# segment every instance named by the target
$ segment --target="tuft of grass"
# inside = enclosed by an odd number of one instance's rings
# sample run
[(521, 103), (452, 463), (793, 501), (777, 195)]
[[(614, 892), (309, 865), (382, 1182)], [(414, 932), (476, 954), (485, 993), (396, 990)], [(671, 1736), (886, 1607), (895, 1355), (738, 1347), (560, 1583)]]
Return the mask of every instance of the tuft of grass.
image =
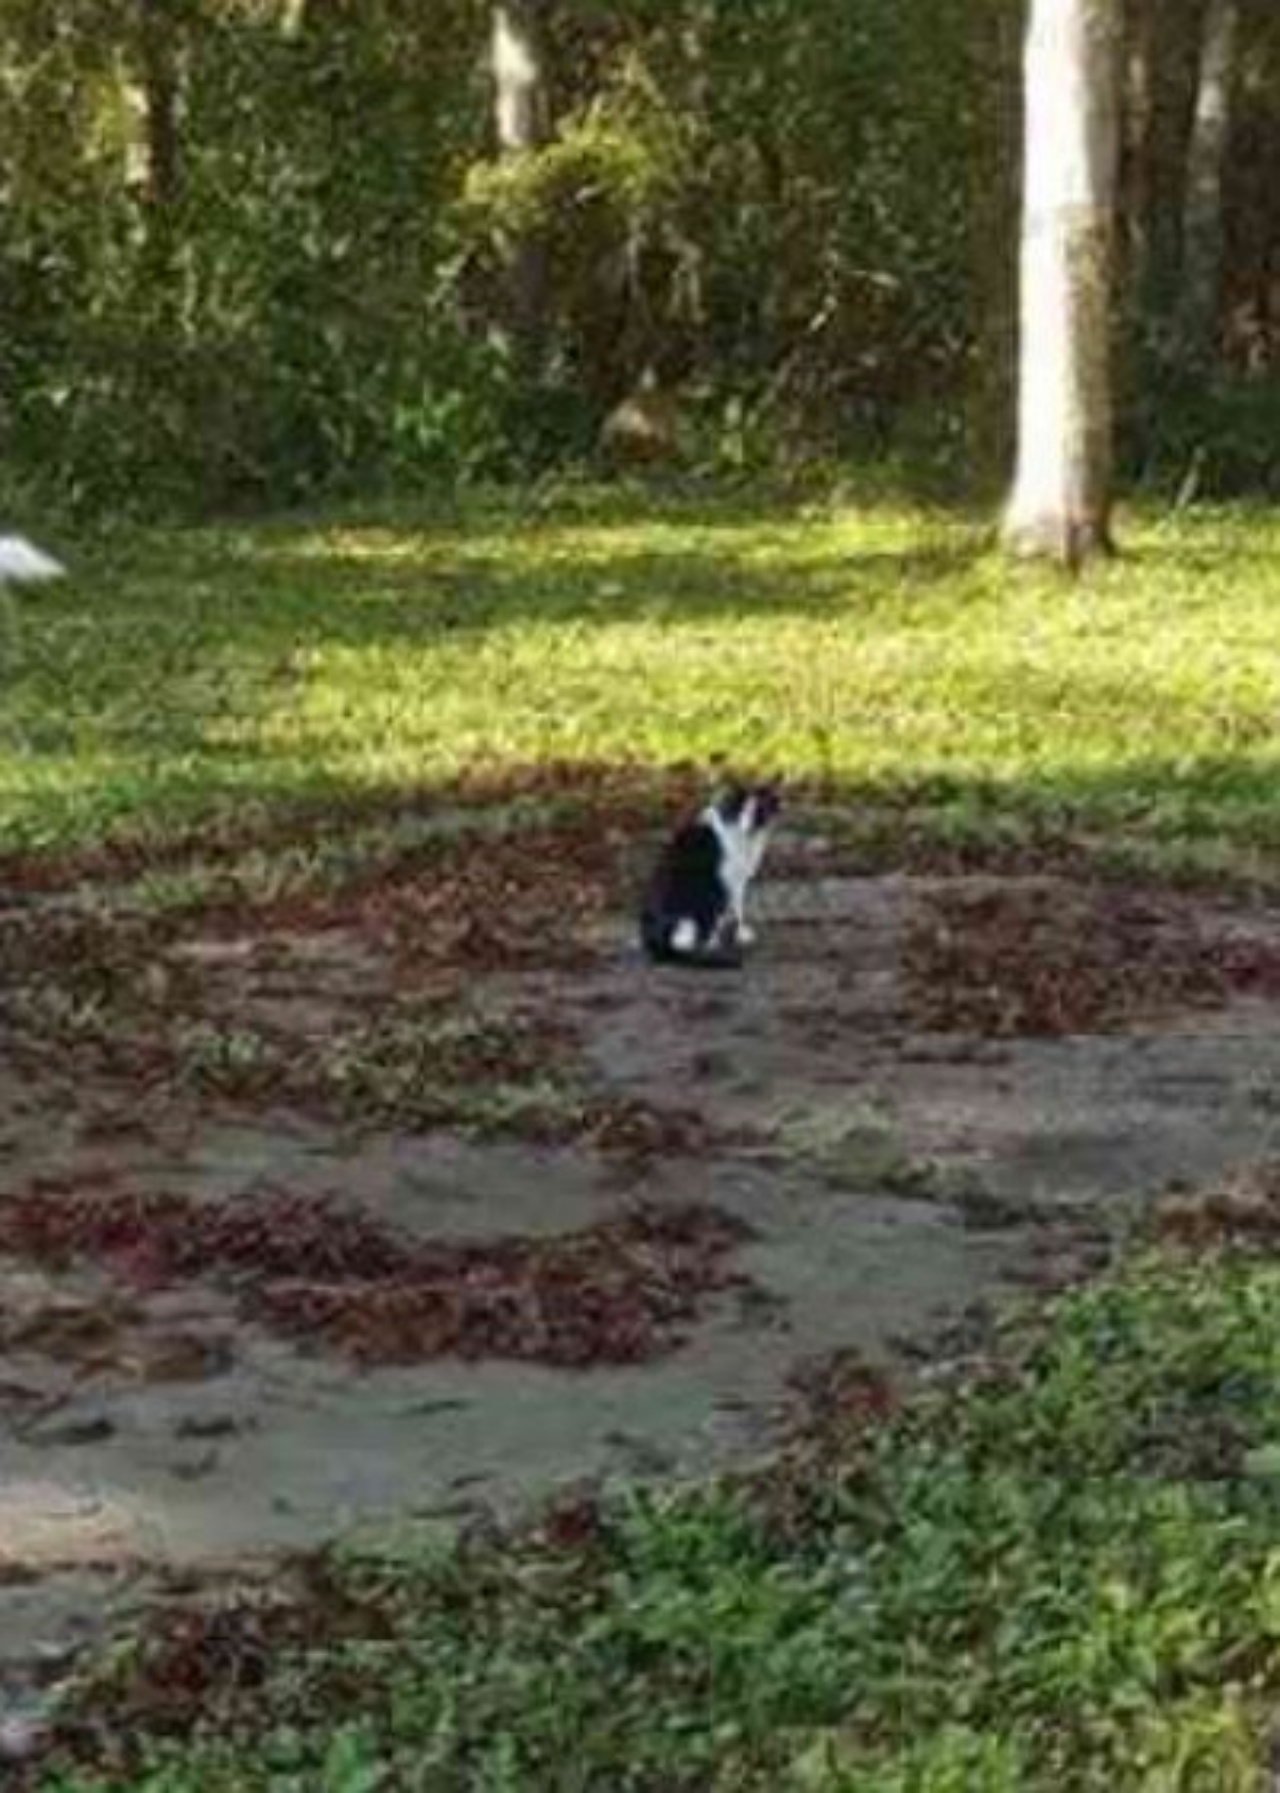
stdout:
[(1032, 1210), (998, 1196), (987, 1187), (977, 1164), (910, 1154), (899, 1137), (890, 1116), (872, 1104), (800, 1108), (781, 1114), (767, 1143), (761, 1148), (765, 1156), (803, 1165), (838, 1195), (884, 1195), (956, 1208), (972, 1224), (1011, 1225), (1027, 1218)]
[(478, 766), (744, 764), (829, 780), (859, 801), (910, 796), (941, 837), (1002, 839), (1051, 824), (1136, 843), (1152, 868), (1247, 869), (1280, 845), (1273, 567), (1280, 541), (1275, 514), (1243, 509), (1126, 519), (1124, 559), (1076, 586), (1001, 561), (977, 521), (896, 504), (767, 506), (705, 495), (684, 500), (581, 494), (557, 507), (476, 501), (446, 513), (400, 508), (371, 516), (132, 535), (115, 544), (85, 542), (78, 580), (16, 600), (22, 613), (0, 648), (0, 851), (84, 845), (115, 834), (256, 820), (300, 799), (361, 798), (447, 784)]
[[(571, 1544), (554, 1531), (513, 1546), (350, 1555), (342, 1569), (345, 1641), (275, 1654), (257, 1691), (238, 1694), (233, 1662), (202, 1687), (196, 1712), (160, 1702), (151, 1713), (127, 1704), (136, 1661), (80, 1699), (128, 1716), (118, 1771), (50, 1774), (46, 1788), (241, 1793), (287, 1785), (556, 1790), (822, 1789), (824, 1793), (1204, 1789), (1241, 1793), (1264, 1787), (1280, 1667), (1280, 1274), (1275, 1261), (1225, 1257), (1212, 1265), (1150, 1258), (1064, 1299), (1032, 1333), (1010, 1338), (986, 1371), (919, 1397), (838, 1470), (812, 1478), (801, 1460), (785, 1501), (770, 1483), (637, 1495), (575, 1520)], [(351, 1605), (368, 1612), (367, 1642), (350, 1633)]]

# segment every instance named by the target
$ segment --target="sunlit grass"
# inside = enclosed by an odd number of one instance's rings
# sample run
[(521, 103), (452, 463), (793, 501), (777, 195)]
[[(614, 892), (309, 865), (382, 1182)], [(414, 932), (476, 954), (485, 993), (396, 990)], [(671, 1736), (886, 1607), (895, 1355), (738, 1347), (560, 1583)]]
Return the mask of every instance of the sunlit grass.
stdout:
[(110, 546), (86, 543), (72, 584), (21, 598), (19, 624), (4, 643), (0, 744), (0, 847), (68, 843), (321, 793), (404, 793), (484, 764), (624, 761), (653, 766), (720, 758), (791, 774), (824, 774), (865, 795), (926, 791), (941, 810), (998, 809), (1225, 850), (1280, 846), (1276, 743), (1280, 522), (1263, 511), (1127, 519), (1125, 559), (1078, 586), (1004, 564), (979, 522), (905, 506), (756, 508), (712, 499), (663, 504), (598, 495), (551, 507), (482, 504), (443, 516), (424, 513), (137, 536)]

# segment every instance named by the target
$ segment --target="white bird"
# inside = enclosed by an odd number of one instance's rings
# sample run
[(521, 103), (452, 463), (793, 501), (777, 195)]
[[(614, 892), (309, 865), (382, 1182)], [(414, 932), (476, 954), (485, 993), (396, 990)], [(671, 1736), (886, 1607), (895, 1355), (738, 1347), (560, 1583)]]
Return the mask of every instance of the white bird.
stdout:
[(22, 536), (4, 534), (0, 539), (0, 584), (41, 582), (65, 576), (66, 570), (62, 564)]

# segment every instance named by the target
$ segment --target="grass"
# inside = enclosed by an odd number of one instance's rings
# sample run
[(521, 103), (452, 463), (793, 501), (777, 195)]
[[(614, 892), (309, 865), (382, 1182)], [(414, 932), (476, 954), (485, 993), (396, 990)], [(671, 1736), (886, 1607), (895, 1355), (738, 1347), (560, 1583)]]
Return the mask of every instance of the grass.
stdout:
[(237, 1695), (232, 1651), (216, 1688), (160, 1710), (180, 1743), (147, 1736), (128, 1691), (162, 1669), (125, 1658), (99, 1682), (96, 1701), (128, 1731), (133, 1765), (111, 1780), (51, 1776), (50, 1793), (105, 1786), (174, 1793), (399, 1787), (451, 1793), (822, 1789), (826, 1793), (1063, 1793), (1096, 1789), (1240, 1793), (1265, 1788), (1280, 1673), (1280, 1266), (1228, 1256), (1213, 1265), (1151, 1259), (1064, 1299), (1034, 1331), (1011, 1332), (985, 1371), (915, 1399), (898, 1420), (821, 1469), (801, 1459), (761, 1489), (727, 1486), (638, 1498), (582, 1520), (575, 1545), (533, 1540), (508, 1551), (352, 1556), (339, 1568), (346, 1641), (270, 1653), (265, 1686)]
[(479, 766), (707, 763), (715, 759), (826, 778), (864, 801), (913, 799), (931, 829), (965, 835), (1049, 824), (1137, 842), (1172, 861), (1247, 869), (1280, 845), (1276, 559), (1280, 522), (1264, 510), (1127, 518), (1124, 560), (1077, 587), (1003, 564), (972, 519), (890, 505), (753, 506), (716, 497), (658, 502), (587, 494), (548, 506), (472, 502), (456, 512), (390, 511), (359, 521), (312, 520), (54, 544), (80, 569), (74, 582), (21, 597), (0, 645), (0, 851), (84, 845), (110, 836), (253, 818), (296, 800), (395, 795), (445, 784)]
[[(0, 855), (29, 856), (197, 831), (191, 859), (129, 862), (132, 898), (150, 916), (181, 915), (218, 895), (270, 899), (411, 862), (451, 830), (545, 818), (537, 767), (657, 769), (722, 760), (826, 782), (857, 826), (1001, 844), (1059, 831), (1161, 868), (1274, 878), (1280, 834), (1277, 516), (1245, 510), (1124, 519), (1125, 559), (1078, 585), (1003, 564), (972, 519), (881, 503), (796, 507), (709, 497), (658, 501), (584, 493), (546, 505), (512, 502), (97, 540), (52, 542), (82, 569), (67, 586), (21, 597), (0, 641)], [(922, 1396), (873, 1439), (783, 1466), (765, 1490), (724, 1485), (630, 1500), (584, 1522), (573, 1548), (532, 1540), (495, 1551), (354, 1555), (337, 1566), (344, 1626), (262, 1652), (250, 1676), (215, 1651), (215, 1678), (166, 1709), (134, 1695), (165, 1672), (142, 1642), (100, 1672), (97, 1696), (123, 1744), (117, 1771), (49, 1768), (43, 1788), (208, 1793), (399, 1787), (442, 1793), (823, 1789), (825, 1793), (1251, 1792), (1269, 1786), (1272, 1715), (1280, 1702), (1280, 1268), (1260, 1258), (1146, 1259), (1063, 1301), (1033, 1337), (1010, 1337), (990, 1372)], [(481, 768), (533, 771), (532, 796), (503, 810), (416, 812), (411, 800)], [(268, 823), (292, 805), (370, 800), (357, 822), (272, 845)], [(201, 1038), (205, 1072), (241, 1075), (240, 1042)], [(383, 1039), (338, 1078), (385, 1074)], [(240, 846), (230, 867), (217, 849), (221, 830)]]

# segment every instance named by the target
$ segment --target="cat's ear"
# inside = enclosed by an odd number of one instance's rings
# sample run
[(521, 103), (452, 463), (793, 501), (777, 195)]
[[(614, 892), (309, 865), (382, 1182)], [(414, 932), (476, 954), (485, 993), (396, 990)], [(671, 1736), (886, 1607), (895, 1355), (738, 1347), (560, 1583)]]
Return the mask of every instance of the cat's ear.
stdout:
[(755, 822), (757, 827), (766, 827), (775, 819), (781, 807), (781, 794), (777, 785), (771, 783), (759, 786), (753, 793)]

